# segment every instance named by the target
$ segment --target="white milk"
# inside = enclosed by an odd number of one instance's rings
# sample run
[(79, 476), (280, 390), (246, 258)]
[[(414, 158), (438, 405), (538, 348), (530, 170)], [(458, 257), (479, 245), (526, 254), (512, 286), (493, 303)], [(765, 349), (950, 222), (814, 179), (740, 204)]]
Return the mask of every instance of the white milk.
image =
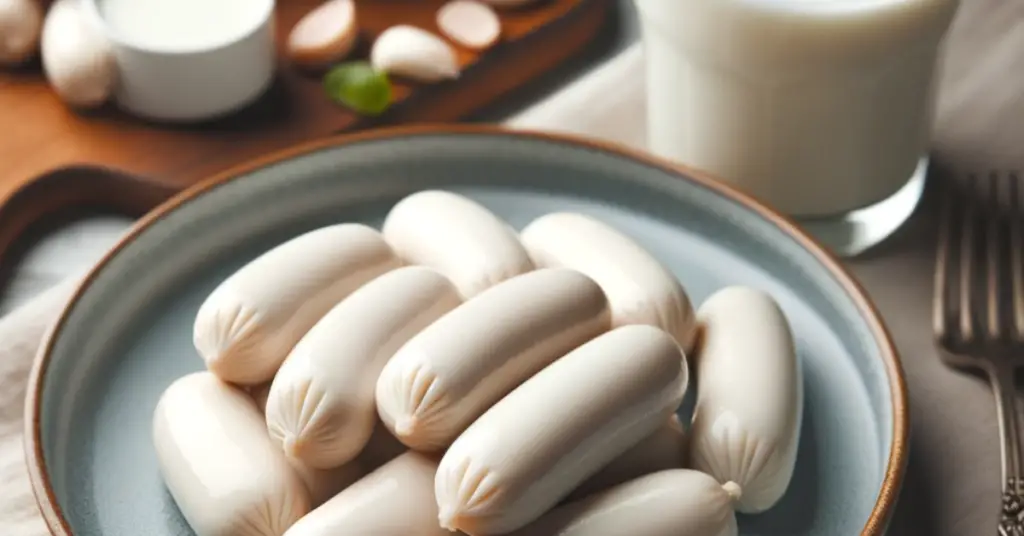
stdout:
[(770, 203), (783, 212), (798, 216), (837, 215), (887, 199), (907, 183), (928, 147), (934, 98), (933, 83), (941, 41), (958, 6), (958, 0), (635, 0), (641, 15), (647, 68), (650, 149), (659, 155), (709, 172)]
[(235, 40), (258, 27), (265, 20), (267, 12), (274, 6), (272, 0), (97, 0), (100, 13), (114, 36), (135, 46), (158, 50), (193, 50), (215, 47)]

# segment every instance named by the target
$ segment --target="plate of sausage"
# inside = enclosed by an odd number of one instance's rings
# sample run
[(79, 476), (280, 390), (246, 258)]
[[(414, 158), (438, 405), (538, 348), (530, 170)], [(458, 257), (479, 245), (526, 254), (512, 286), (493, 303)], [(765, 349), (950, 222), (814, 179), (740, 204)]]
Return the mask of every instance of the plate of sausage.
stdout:
[(737, 536), (883, 534), (897, 501), (908, 452), (907, 392), (899, 359), (882, 321), (864, 292), (833, 258), (797, 227), (757, 201), (693, 170), (670, 166), (645, 155), (584, 139), (479, 126), (422, 127), (378, 130), (319, 141), (259, 159), (211, 178), (169, 201), (139, 222), (84, 279), (44, 343), (34, 367), (27, 402), (26, 451), (39, 506), (52, 534), (246, 536), (500, 536)]

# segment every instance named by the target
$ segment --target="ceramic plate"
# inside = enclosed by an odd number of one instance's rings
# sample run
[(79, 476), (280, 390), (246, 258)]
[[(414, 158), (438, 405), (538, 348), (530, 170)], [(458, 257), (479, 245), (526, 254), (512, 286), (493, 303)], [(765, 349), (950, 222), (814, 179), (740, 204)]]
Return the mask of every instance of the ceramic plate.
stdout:
[(723, 285), (746, 283), (776, 295), (792, 324), (805, 372), (805, 411), (795, 479), (779, 505), (763, 515), (739, 517), (742, 536), (772, 536), (882, 534), (902, 479), (907, 448), (907, 400), (901, 368), (882, 323), (859, 288), (818, 246), (780, 217), (751, 200), (692, 173), (671, 168), (612, 147), (547, 135), (517, 134), (477, 127), (382, 131), (320, 142), (259, 161), (215, 178), (175, 198), (143, 220), (86, 279), (41, 351), (29, 390), (27, 444), (30, 469), (42, 509), (53, 533), (101, 536), (164, 536), (192, 534), (162, 484), (151, 440), (151, 416), (160, 393), (176, 378), (203, 367), (191, 343), (192, 320), (202, 300), (222, 279), (260, 253), (299, 233), (336, 222), (359, 221), (379, 226), (390, 207), (401, 197), (424, 188), (450, 189), (474, 198), (519, 229), (539, 215), (561, 209), (595, 215), (636, 239), (675, 273), (697, 304)]

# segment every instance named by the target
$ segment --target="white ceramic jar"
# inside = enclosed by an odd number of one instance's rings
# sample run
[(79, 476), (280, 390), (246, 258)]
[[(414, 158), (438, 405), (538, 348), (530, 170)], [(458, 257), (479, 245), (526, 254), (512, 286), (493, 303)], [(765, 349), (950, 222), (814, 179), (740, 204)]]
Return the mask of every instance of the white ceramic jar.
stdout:
[(743, 189), (785, 213), (800, 217), (830, 216), (856, 210), (889, 198), (908, 183), (928, 149), (935, 97), (936, 66), (943, 38), (958, 6), (958, 0), (635, 0), (641, 17), (647, 68), (649, 147), (655, 154), (708, 172)]
[(238, 110), (258, 99), (272, 83), (276, 66), (274, 0), (80, 0), (83, 4), (85, 14), (110, 39), (118, 70), (118, 81), (114, 97), (117, 105), (133, 115), (160, 121), (181, 122), (213, 119)]

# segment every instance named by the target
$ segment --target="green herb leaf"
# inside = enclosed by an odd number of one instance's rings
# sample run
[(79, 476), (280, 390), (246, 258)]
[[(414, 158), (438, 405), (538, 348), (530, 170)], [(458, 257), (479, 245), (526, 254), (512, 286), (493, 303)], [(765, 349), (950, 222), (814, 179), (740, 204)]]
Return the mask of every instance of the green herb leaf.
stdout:
[(390, 81), (385, 73), (377, 71), (366, 61), (357, 61), (338, 65), (326, 73), (324, 77), (324, 87), (327, 94), (332, 100), (365, 115), (378, 115), (384, 112), (390, 105), (392, 96), (392, 89)]

